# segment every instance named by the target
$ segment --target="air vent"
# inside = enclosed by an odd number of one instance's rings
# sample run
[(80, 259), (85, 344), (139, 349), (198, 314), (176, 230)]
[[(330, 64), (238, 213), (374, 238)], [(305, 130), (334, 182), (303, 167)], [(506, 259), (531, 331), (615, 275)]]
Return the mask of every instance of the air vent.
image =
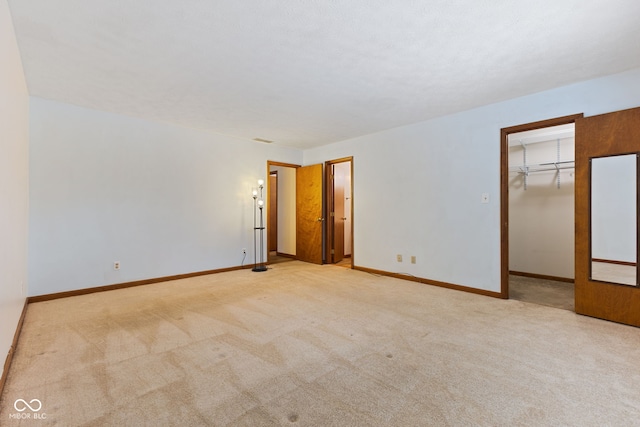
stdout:
[(258, 142), (269, 143), (273, 143), (273, 141), (261, 138), (254, 138), (253, 140)]

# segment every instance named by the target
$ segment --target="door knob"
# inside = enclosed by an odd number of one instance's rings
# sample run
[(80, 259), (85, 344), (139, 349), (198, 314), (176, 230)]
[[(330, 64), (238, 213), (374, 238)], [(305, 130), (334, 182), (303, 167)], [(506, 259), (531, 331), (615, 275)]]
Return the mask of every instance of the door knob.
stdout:
[(324, 218), (322, 217), (318, 217), (317, 221), (324, 221)]
[(347, 220), (347, 218), (345, 217), (340, 218), (343, 220)]

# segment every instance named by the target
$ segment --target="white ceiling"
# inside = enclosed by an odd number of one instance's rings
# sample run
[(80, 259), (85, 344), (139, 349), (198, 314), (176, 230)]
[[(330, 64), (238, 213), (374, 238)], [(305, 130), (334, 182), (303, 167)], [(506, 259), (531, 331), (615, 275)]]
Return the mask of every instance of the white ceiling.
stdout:
[(163, 121), (249, 139), (263, 138), (283, 145), (306, 148), (334, 142), (580, 81), (640, 67), (640, 0), (623, 0), (141, 0), (9, 0), (30, 95), (156, 121)]

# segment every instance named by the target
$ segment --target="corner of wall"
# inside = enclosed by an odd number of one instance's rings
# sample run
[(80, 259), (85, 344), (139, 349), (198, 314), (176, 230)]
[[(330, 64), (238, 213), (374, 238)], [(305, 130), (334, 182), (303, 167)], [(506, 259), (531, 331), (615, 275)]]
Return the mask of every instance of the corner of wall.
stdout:
[[(0, 326), (0, 357), (11, 354), (17, 329), (26, 300), (27, 268), (28, 217), (29, 125), (29, 100), (25, 76), (7, 0), (0, 0), (0, 60), (3, 64), (0, 70), (0, 203), (3, 207), (3, 215), (0, 224), (0, 239), (7, 250), (0, 259)], [(7, 375), (3, 368), (3, 378)]]

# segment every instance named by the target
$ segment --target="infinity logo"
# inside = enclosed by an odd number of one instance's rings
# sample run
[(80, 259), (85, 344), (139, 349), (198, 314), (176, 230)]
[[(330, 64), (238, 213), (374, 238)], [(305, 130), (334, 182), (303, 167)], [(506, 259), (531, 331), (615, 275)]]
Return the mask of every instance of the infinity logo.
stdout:
[[(42, 404), (40, 400), (36, 399), (32, 399), (28, 404), (24, 399), (17, 399), (14, 403), (14, 407), (18, 412), (22, 412), (26, 410), (27, 408), (31, 410), (33, 412), (38, 412), (42, 408)], [(37, 405), (37, 408), (31, 406), (30, 404), (34, 404), (34, 401)], [(22, 404), (19, 408), (19, 403), (23, 403)]]

